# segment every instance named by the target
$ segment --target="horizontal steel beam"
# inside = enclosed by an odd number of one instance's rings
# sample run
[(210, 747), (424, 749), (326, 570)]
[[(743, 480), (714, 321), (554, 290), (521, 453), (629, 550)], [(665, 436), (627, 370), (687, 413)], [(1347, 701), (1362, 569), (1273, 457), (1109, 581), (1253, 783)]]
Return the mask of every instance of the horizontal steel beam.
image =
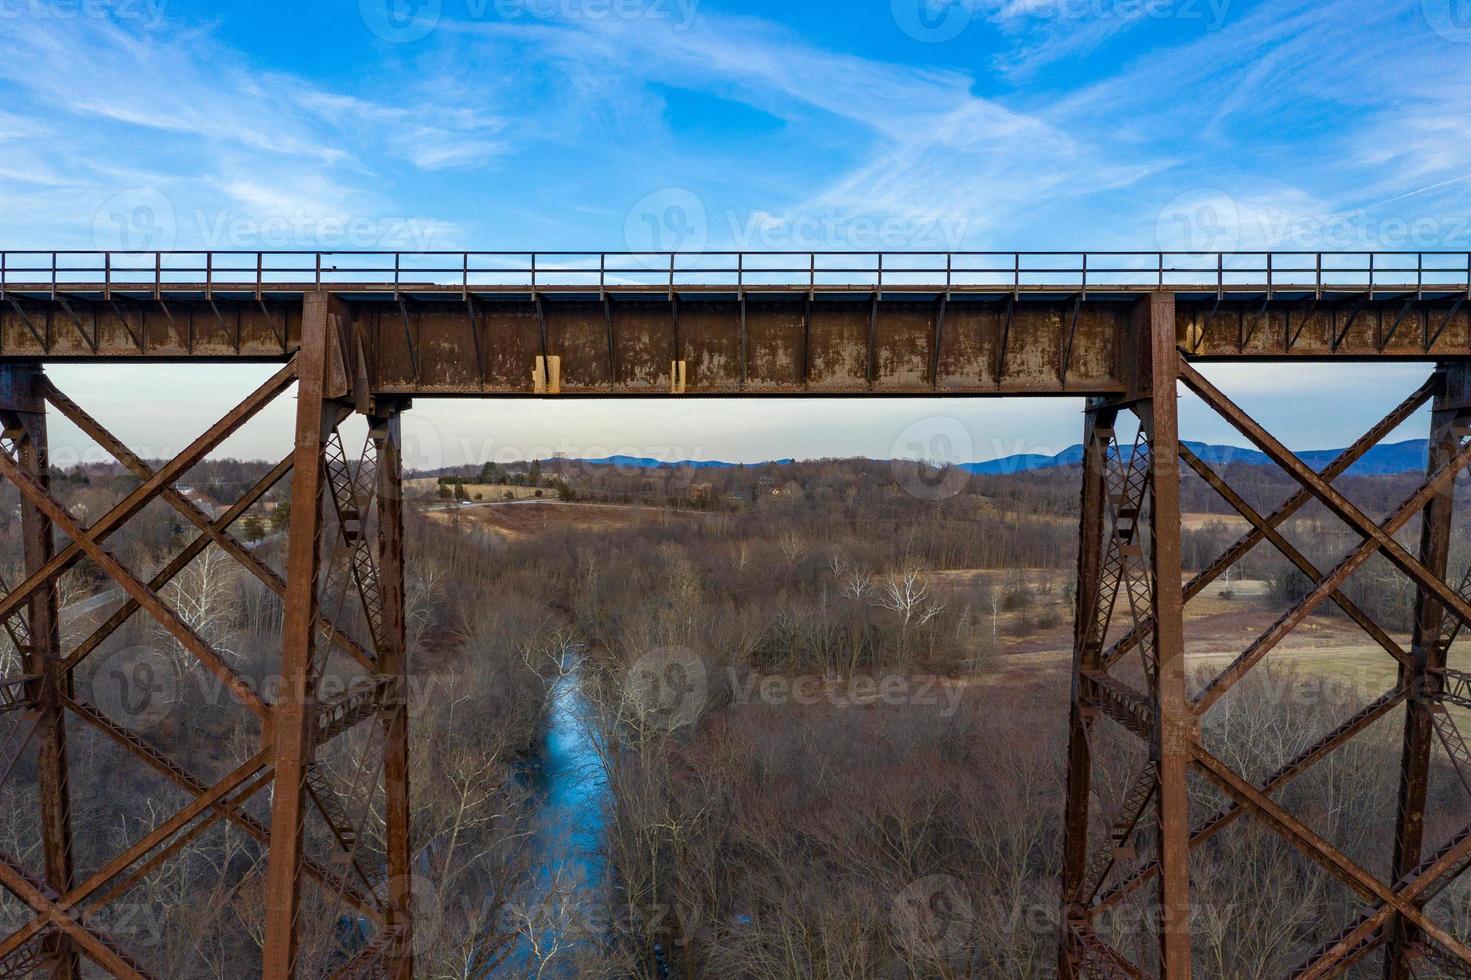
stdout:
[[(449, 287), (384, 288), (335, 286), (355, 339), (349, 369), (373, 395), (421, 397), (735, 395), (749, 396), (948, 395), (1120, 396), (1131, 388), (1131, 312), (1139, 291), (1002, 290), (976, 287), (951, 290), (751, 289), (682, 289), (547, 287), (531, 292), (476, 293)], [(273, 291), (261, 298), (239, 293), (188, 291), (102, 303), (95, 283), (56, 295), (11, 291), (0, 308), (0, 361), (284, 362), (299, 349), (304, 292)], [(1190, 361), (1387, 360), (1434, 362), (1471, 358), (1471, 307), (1454, 290), (1388, 291), (1372, 299), (1362, 292), (1326, 293), (1321, 299), (1283, 290), (1268, 298), (1260, 290), (1175, 294), (1177, 345)]]

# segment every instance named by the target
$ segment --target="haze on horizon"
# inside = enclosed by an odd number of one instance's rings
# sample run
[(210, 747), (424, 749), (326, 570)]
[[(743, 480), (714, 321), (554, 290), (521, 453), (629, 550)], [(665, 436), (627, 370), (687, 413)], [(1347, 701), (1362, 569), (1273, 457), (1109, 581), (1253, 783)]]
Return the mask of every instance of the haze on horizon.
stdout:
[[(658, 459), (755, 463), (788, 458), (926, 459), (953, 463), (980, 462), (1018, 454), (1052, 455), (1081, 441), (1082, 401), (1074, 398), (827, 398), (743, 399), (654, 396), (628, 399), (418, 399), (404, 417), (407, 467), (415, 470), (566, 455), (577, 459), (624, 455)], [(144, 458), (168, 458), (270, 374), (272, 367), (195, 365), (149, 368), (123, 365), (53, 365), (47, 369), (56, 384), (91, 406), (99, 419)], [(1429, 374), (1426, 365), (1371, 366), (1338, 364), (1291, 368), (1295, 377), (1280, 394), (1270, 368), (1219, 364), (1205, 370), (1273, 431), (1287, 433), (1293, 450), (1340, 448), (1358, 437)], [(279, 459), (289, 451), (295, 401), (286, 397), (275, 402), (222, 445), (210, 458)], [(1181, 401), (1182, 435), (1193, 441), (1246, 447), (1250, 443), (1188, 395)], [(53, 463), (63, 466), (110, 458), (67, 420), (54, 417), (50, 434)], [(1428, 416), (1423, 410), (1394, 432), (1387, 441), (1424, 438)], [(1319, 411), (1325, 393), (1339, 386), (1362, 395), (1338, 401), (1332, 414)]]

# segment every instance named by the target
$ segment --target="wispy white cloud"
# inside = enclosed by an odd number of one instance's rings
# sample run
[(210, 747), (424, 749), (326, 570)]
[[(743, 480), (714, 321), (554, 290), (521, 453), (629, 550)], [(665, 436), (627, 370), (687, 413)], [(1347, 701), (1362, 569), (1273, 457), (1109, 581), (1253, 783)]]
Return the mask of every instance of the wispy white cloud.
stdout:
[[(1043, 112), (1018, 110), (974, 93), (974, 79), (965, 72), (916, 67), (828, 50), (769, 22), (704, 12), (686, 32), (651, 32), (614, 20), (512, 30), (501, 24), (455, 25), (471, 43), (526, 45), (531, 61), (548, 60), (575, 76), (586, 71), (603, 81), (584, 109), (592, 115), (606, 102), (633, 106), (638, 89), (661, 83), (716, 92), (801, 127), (839, 132), (848, 149), (825, 166), (819, 162), (786, 200), (750, 200), (746, 231), (786, 227), (816, 213), (831, 217), (829, 227), (860, 217), (878, 222), (898, 221), (916, 229), (948, 228), (941, 238), (904, 239), (887, 247), (959, 247), (967, 243), (954, 237), (996, 236), (1017, 223), (1038, 198), (1072, 198), (1127, 186), (1158, 170), (1162, 162), (1138, 151), (1123, 159), (1049, 121)], [(805, 244), (816, 247), (849, 247), (859, 243), (842, 238)]]
[[(427, 172), (476, 166), (502, 153), (499, 120), (459, 105), (420, 101), (390, 105), (325, 89), (314, 81), (258, 68), (203, 27), (151, 31), (107, 18), (83, 18), (60, 25), (45, 18), (9, 18), (0, 40), (0, 87), (10, 108), (0, 114), (0, 195), (10, 206), (6, 222), (11, 237), (40, 236), (84, 246), (136, 244), (117, 238), (102, 212), (148, 210), (149, 245), (409, 247), (442, 243), (459, 232), (455, 224), (420, 218), (417, 227), (435, 230), (404, 241), (386, 233), (413, 213), (392, 194), (381, 172), (388, 163)], [(36, 208), (36, 185), (58, 189), (46, 198), (49, 209)]]

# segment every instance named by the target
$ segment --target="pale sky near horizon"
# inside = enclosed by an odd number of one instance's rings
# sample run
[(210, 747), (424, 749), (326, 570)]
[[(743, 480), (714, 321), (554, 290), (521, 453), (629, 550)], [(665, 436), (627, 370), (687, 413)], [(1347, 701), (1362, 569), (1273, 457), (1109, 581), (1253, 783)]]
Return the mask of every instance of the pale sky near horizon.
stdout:
[[(635, 399), (499, 400), (419, 399), (405, 416), (406, 465), (416, 470), (490, 460), (507, 462), (562, 453), (578, 459), (628, 454), (668, 461), (691, 459), (738, 462), (839, 457), (922, 458), (959, 463), (1025, 453), (1054, 454), (1080, 441), (1083, 402), (1071, 398), (735, 399), (683, 398), (672, 412), (669, 396)], [(55, 365), (49, 372), (60, 388), (85, 401), (94, 415), (144, 458), (169, 458), (276, 369), (262, 366), (214, 367), (179, 365), (146, 369), (124, 365)], [(1294, 449), (1338, 448), (1355, 439), (1421, 383), (1430, 371), (1423, 364), (1380, 367), (1348, 364), (1294, 369), (1295, 378), (1237, 365), (1209, 367), (1206, 371), (1230, 396), (1276, 433), (1312, 434), (1290, 442)], [(290, 448), (294, 403), (290, 390), (221, 447), (216, 457), (281, 459)], [(1303, 373), (1335, 372), (1333, 385), (1360, 392), (1304, 420), (1301, 403), (1280, 393), (1302, 383)], [(1188, 394), (1180, 402), (1183, 438), (1244, 446), (1245, 440)], [(55, 464), (108, 458), (73, 426), (53, 415), (50, 436)], [(1397, 431), (1391, 440), (1424, 437), (1424, 412)], [(166, 398), (157, 395), (162, 384), (178, 390)], [(190, 405), (186, 416), (177, 414), (180, 400)], [(155, 383), (138, 383), (145, 372)]]
[[(223, 6), (198, 0), (0, 0), (0, 245), (10, 248), (992, 249), (1471, 248), (1471, 26), (1456, 0), (886, 0), (791, 5), (768, 0), (270, 0)], [(941, 440), (960, 458), (1057, 451), (1078, 440), (1077, 401), (850, 400), (737, 402), (688, 400), (676, 413), (660, 400), (608, 402), (420, 402), (412, 416), (425, 466), (552, 451), (751, 461), (783, 457), (910, 455)], [(1344, 365), (1212, 368), (1218, 381), (1298, 449), (1345, 444), (1423, 379), (1425, 367)], [(261, 367), (59, 366), (52, 372), (60, 385), (148, 456), (181, 446), (263, 375)], [(223, 449), (236, 456), (270, 456), (290, 435), (288, 399)], [(1239, 435), (1186, 401), (1184, 436), (1241, 445)], [(57, 452), (88, 452), (77, 433), (56, 425)]]

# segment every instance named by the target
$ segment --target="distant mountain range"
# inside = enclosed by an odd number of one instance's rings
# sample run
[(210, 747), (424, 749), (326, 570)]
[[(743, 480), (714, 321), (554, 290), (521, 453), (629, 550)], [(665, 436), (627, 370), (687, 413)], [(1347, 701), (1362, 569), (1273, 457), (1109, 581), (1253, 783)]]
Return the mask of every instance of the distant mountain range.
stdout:
[[(1355, 475), (1382, 475), (1423, 471), (1427, 462), (1428, 440), (1420, 439), (1376, 446), (1365, 454), (1348, 472)], [(960, 468), (979, 475), (1007, 475), (1081, 465), (1084, 450), (1079, 443), (1054, 455), (1019, 454), (988, 461), (961, 464)], [(595, 459), (580, 459), (567, 461), (588, 465), (603, 465), (634, 469), (703, 469), (730, 468), (742, 465), (786, 465), (795, 462), (790, 459), (773, 460), (758, 464), (739, 464), (716, 460), (661, 461), (651, 458), (617, 455)], [(1211, 466), (1242, 465), (1272, 465), (1269, 457), (1259, 451), (1238, 447), (1187, 441), (1185, 445)], [(1341, 449), (1302, 451), (1298, 458), (1320, 471), (1341, 453)]]
[[(1428, 440), (1420, 439), (1375, 446), (1347, 471), (1355, 475), (1380, 475), (1424, 471), (1428, 455)], [(979, 463), (962, 464), (961, 468), (980, 475), (1003, 475), (1081, 465), (1084, 449), (1079, 443), (1055, 455), (1021, 454)], [(1272, 465), (1270, 458), (1259, 451), (1238, 447), (1186, 441), (1185, 445), (1200, 458), (1214, 467), (1230, 465)], [(1299, 452), (1298, 457), (1316, 470), (1322, 470), (1344, 451), (1342, 449)]]
[[(793, 463), (792, 459), (771, 460), (756, 464), (742, 464), (715, 460), (701, 461), (692, 460), (662, 461), (650, 458), (621, 455), (590, 459), (568, 459), (567, 462), (598, 466), (612, 466), (631, 469), (669, 469), (686, 468), (697, 469), (732, 468), (744, 465), (785, 465)], [(543, 460), (543, 465), (555, 464), (556, 460)]]

